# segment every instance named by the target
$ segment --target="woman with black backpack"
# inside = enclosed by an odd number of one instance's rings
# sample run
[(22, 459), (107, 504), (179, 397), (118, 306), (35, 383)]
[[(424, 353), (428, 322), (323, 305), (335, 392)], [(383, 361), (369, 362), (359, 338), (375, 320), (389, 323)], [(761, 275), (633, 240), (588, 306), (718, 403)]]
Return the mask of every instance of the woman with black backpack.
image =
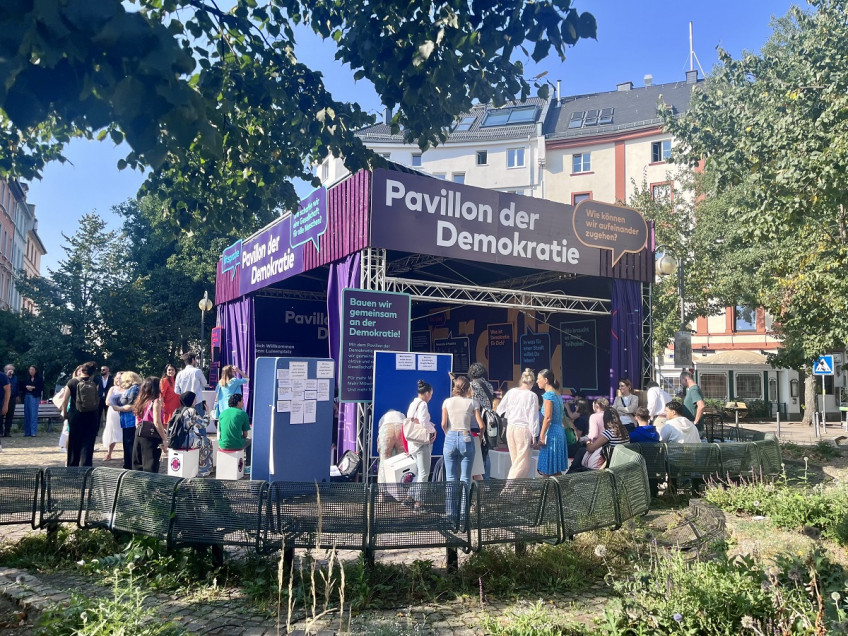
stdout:
[(97, 382), (92, 380), (98, 368), (97, 364), (93, 361), (85, 363), (79, 367), (79, 373), (69, 381), (64, 390), (65, 394), (60, 409), (60, 413), (68, 413), (67, 466), (92, 466), (94, 446), (100, 423), (98, 415), (99, 398)]

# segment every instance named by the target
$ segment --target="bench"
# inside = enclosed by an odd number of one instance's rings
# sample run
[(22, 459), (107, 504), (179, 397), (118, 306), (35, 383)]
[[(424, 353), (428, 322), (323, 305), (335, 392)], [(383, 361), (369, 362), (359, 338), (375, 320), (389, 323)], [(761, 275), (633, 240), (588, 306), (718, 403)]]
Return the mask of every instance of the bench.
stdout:
[[(57, 407), (51, 401), (44, 401), (39, 403), (37, 421), (47, 421), (47, 432), (52, 432), (52, 426), (54, 422), (61, 424), (64, 420)], [(20, 420), (22, 429), (25, 410), (24, 404), (15, 404), (15, 408), (14, 417)]]
[(559, 543), (563, 537), (559, 507), (560, 496), (558, 482), (552, 479), (531, 479), (499, 480), (492, 479), (487, 481), (473, 481), (471, 489), (471, 528), (474, 541), (473, 549), (478, 552), (483, 545), (505, 543)]

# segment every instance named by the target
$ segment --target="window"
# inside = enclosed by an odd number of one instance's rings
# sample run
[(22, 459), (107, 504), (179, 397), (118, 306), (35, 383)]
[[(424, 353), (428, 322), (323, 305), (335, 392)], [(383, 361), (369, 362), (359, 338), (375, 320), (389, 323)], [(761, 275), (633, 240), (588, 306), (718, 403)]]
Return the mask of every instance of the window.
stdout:
[(734, 309), (734, 331), (739, 332), (752, 332), (756, 331), (756, 309), (748, 306), (736, 306)]
[(476, 165), (488, 165), (488, 154), (486, 150), (481, 151), (476, 151)]
[(323, 163), (321, 167), (322, 175), (321, 177), (322, 181), (327, 181), (329, 177), (329, 160)]
[(453, 174), (452, 178), (454, 183), (464, 184), (465, 182), (465, 173), (453, 173)]
[(583, 123), (584, 113), (583, 111), (579, 111), (571, 113), (568, 126), (569, 129), (573, 129), (582, 127)]
[(592, 200), (592, 192), (583, 192), (581, 193), (572, 193), (572, 205), (576, 205), (584, 200)]
[(487, 112), (481, 125), (485, 127), (510, 124), (531, 123), (535, 121), (537, 110), (536, 106), (525, 106), (519, 107), (495, 110)]
[(736, 385), (735, 397), (740, 400), (747, 400), (762, 399), (762, 375), (757, 373), (737, 373), (735, 377)]
[(410, 164), (414, 167), (421, 167), (422, 165), (422, 154), (420, 153), (413, 153), (412, 156), (412, 164)]
[(507, 150), (507, 167), (510, 168), (523, 167), (524, 165), (525, 148), (512, 148)]
[(582, 153), (580, 154), (574, 154), (572, 158), (573, 162), (572, 172), (575, 173), (588, 172), (591, 170), (590, 153)]
[(446, 178), (446, 174), (444, 173), (434, 173), (433, 176), (438, 179), (445, 180)]
[(663, 183), (659, 184), (651, 184), (651, 193), (654, 201), (670, 201), (672, 192), (671, 185), (670, 183)]
[(462, 118), (460, 122), (455, 126), (454, 131), (458, 132), (462, 131), (466, 131), (470, 130), (476, 120), (476, 116), (467, 116)]
[(703, 396), (707, 399), (715, 399), (726, 400), (727, 396), (727, 375), (724, 373), (701, 373), (698, 377), (698, 383), (702, 390)]
[(378, 153), (382, 158), (388, 161), (391, 157), (391, 153), (389, 152), (381, 152), (383, 153)]
[(674, 397), (680, 392), (681, 388), (679, 377), (661, 377), (661, 388), (665, 391), (671, 396)]
[(601, 110), (599, 121), (599, 125), (605, 125), (612, 124), (613, 122), (614, 108), (605, 108)]
[(671, 140), (661, 141), (651, 143), (651, 162), (656, 163), (663, 162), (669, 159), (671, 155)]
[(587, 110), (583, 124), (585, 127), (592, 126), (597, 126), (600, 113), (598, 109)]

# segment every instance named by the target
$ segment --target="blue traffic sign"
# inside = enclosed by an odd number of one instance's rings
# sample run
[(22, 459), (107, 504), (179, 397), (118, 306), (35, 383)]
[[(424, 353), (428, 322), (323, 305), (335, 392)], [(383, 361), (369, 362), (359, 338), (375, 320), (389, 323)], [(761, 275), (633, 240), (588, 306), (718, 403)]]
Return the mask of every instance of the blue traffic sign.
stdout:
[(823, 355), (818, 358), (814, 364), (813, 371), (813, 375), (819, 376), (834, 375), (834, 366), (833, 355)]

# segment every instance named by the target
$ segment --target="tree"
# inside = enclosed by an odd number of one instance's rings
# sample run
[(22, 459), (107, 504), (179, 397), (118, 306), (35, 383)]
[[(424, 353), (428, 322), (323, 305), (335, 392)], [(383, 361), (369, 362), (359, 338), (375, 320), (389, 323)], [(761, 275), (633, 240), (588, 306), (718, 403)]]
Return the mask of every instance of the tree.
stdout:
[(125, 282), (123, 254), (126, 246), (115, 231), (107, 231), (105, 222), (93, 212), (81, 218), (78, 230), (72, 236), (62, 235), (66, 243), (62, 248), (66, 255), (55, 270), (48, 270), (48, 277), (29, 278), (20, 281), (21, 294), (33, 300), (38, 314), (28, 319), (30, 332), (30, 349), (27, 353), (28, 360), (43, 369), (45, 379), (57, 376), (62, 372), (68, 374), (79, 364), (90, 359), (103, 360), (109, 356), (109, 321), (104, 309), (104, 301), (111, 287)]
[[(811, 0), (812, 13), (795, 8), (774, 24), (774, 33), (760, 54), (746, 53), (738, 61), (720, 50), (720, 63), (704, 90), (694, 92), (689, 112), (678, 118), (666, 112), (666, 125), (680, 142), (676, 158), (691, 164), (703, 159), (711, 178), (706, 199), (714, 201), (698, 222), (712, 258), (704, 258), (703, 279), (724, 280), (724, 285), (710, 284), (717, 297), (733, 291), (772, 313), (785, 343), (785, 357), (808, 363), (818, 354), (844, 346), (848, 338), (848, 281), (844, 275), (848, 259), (848, 55), (848, 7), (845, 0)], [(715, 277), (711, 272), (714, 267), (735, 267), (735, 284), (728, 284), (733, 275)]]
[(336, 58), (350, 67), (356, 79), (369, 79), (387, 107), (398, 107), (391, 126), (424, 147), (443, 140), (456, 117), (477, 101), (500, 103), (530, 94), (531, 82), (544, 95), (548, 85), (524, 79), (524, 64), (514, 58), (518, 50), (538, 61), (554, 51), (563, 59), (566, 47), (597, 33), (593, 16), (575, 11), (570, 0), (431, 1), (403, 3), (381, 0), (364, 4), (356, 0), (236, 0), (230, 11), (222, 11), (214, 0), (131, 0), (135, 10), (128, 11), (121, 0), (9, 0), (0, 4), (0, 148), (0, 175), (38, 178), (46, 161), (60, 159), (64, 142), (76, 136), (127, 141), (132, 150), (118, 166), (153, 167), (144, 189), (165, 199), (164, 216), (183, 227), (205, 225), (228, 229), (257, 213), (296, 203), (290, 177), (314, 180), (307, 165), (332, 153), (342, 157), (352, 171), (379, 160), (353, 135), (356, 129), (372, 121), (356, 104), (335, 100), (325, 87), (321, 75), (297, 61), (295, 27), (308, 27), (337, 49)]

